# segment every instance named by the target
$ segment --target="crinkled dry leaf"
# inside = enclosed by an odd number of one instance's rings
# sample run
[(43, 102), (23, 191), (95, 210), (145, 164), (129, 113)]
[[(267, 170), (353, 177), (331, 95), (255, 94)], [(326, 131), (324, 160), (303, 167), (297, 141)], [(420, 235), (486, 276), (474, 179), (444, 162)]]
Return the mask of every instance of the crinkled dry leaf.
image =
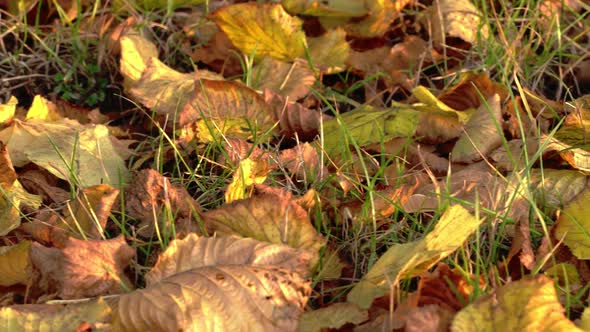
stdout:
[(322, 121), (327, 121), (333, 117), (307, 108), (300, 103), (293, 103), (286, 100), (281, 96), (267, 89), (264, 92), (264, 100), (271, 108), (275, 116), (279, 122), (278, 126), (281, 135), (287, 138), (296, 138), (300, 140), (306, 141), (314, 139), (318, 135)]
[(564, 310), (558, 300), (553, 281), (545, 276), (538, 275), (533, 277), (526, 277), (521, 280), (509, 283), (499, 288), (492, 294), (482, 297), (459, 312), (452, 321), (451, 332), (485, 331), (582, 331), (563, 315)]
[(295, 101), (306, 96), (309, 92), (316, 80), (315, 74), (308, 66), (306, 62), (301, 59), (297, 59), (292, 63), (283, 62), (267, 56), (262, 59), (257, 65), (252, 68), (252, 75), (253, 83), (252, 87), (258, 90), (263, 90), (268, 89), (282, 96), (291, 101)]
[(501, 125), (502, 114), (499, 95), (496, 94), (481, 105), (465, 126), (465, 131), (460, 137), (453, 149), (451, 156), (451, 162), (469, 163), (481, 160), (502, 144), (502, 139), (503, 135)]
[(216, 209), (205, 212), (203, 218), (205, 227), (211, 231), (220, 234), (237, 235), (277, 244), (286, 244), (294, 248), (301, 249), (309, 252), (312, 257), (311, 263), (312, 267), (317, 261), (320, 249), (324, 244), (325, 240), (318, 233), (311, 223), (306, 211), (291, 199), (289, 195), (273, 195), (267, 194), (233, 202)]
[(164, 253), (160, 255), (156, 264), (146, 275), (146, 282), (149, 287), (162, 280), (176, 274), (193, 269), (210, 266), (229, 265), (271, 266), (296, 272), (303, 276), (308, 274), (307, 268), (310, 257), (307, 252), (295, 249), (288, 246), (268, 243), (249, 238), (243, 238), (234, 236), (224, 237), (204, 238), (192, 233), (183, 239), (172, 241)]
[(385, 252), (362, 279), (350, 292), (347, 297), (348, 302), (354, 303), (363, 308), (369, 308), (373, 300), (378, 297), (387, 294), (390, 290), (391, 285), (396, 284), (402, 279), (414, 277), (425, 271), (440, 260), (449, 255), (462, 245), (471, 234), (476, 231), (482, 221), (476, 218), (460, 205), (455, 205), (448, 208), (430, 233), (426, 235), (424, 239), (416, 241), (392, 246)]
[(0, 330), (6, 331), (80, 331), (78, 328), (84, 324), (89, 324), (93, 331), (104, 331), (100, 329), (92, 328), (94, 323), (109, 323), (112, 311), (108, 304), (102, 299), (67, 305), (38, 304), (22, 305), (17, 305), (0, 308)]
[(234, 167), (238, 165), (240, 161), (247, 158), (251, 158), (257, 160), (268, 160), (268, 152), (244, 140), (239, 139), (235, 138), (228, 138), (223, 141), (223, 147), (227, 155), (222, 155), (219, 160), (220, 164), (228, 165)]
[(236, 47), (241, 50), (243, 54), (248, 56), (253, 55), (258, 59), (268, 55), (279, 60), (291, 61), (299, 57), (303, 57), (305, 53), (306, 41), (305, 35), (302, 29), (302, 21), (298, 18), (290, 15), (284, 11), (283, 7), (279, 4), (242, 3), (225, 6), (214, 12), (212, 18), (225, 33)]
[[(178, 233), (184, 233), (197, 232), (198, 228), (194, 220), (195, 215), (201, 212), (200, 206), (190, 195), (184, 187), (180, 186), (172, 185), (168, 179), (153, 169), (146, 169), (137, 173), (132, 182), (126, 189), (125, 194), (126, 203), (125, 208), (128, 215), (139, 220), (140, 222), (138, 233), (142, 236), (148, 237), (154, 234), (158, 222), (158, 229), (161, 234), (171, 234), (173, 227), (172, 222), (174, 222), (174, 230)], [(168, 220), (170, 215), (174, 216), (175, 220)], [(170, 214), (167, 214), (165, 209), (169, 209)]]
[(350, 46), (346, 39), (346, 33), (343, 29), (339, 28), (330, 30), (322, 36), (308, 39), (309, 47), (309, 56), (311, 60), (311, 63), (323, 73), (330, 74), (337, 73), (345, 70), (346, 65), (346, 61), (349, 56), (350, 50)]
[(310, 183), (317, 179), (324, 179), (329, 173), (327, 168), (320, 164), (321, 160), (319, 152), (314, 145), (307, 143), (302, 143), (290, 149), (281, 150), (278, 161), (281, 168), (285, 168), (299, 180), (304, 181), (304, 183)]
[(62, 299), (71, 299), (121, 293), (133, 287), (123, 272), (135, 255), (135, 250), (127, 245), (123, 236), (103, 241), (91, 240), (84, 241), (73, 238), (69, 238), (64, 241), (63, 248), (49, 248), (33, 242), (30, 254), (32, 264), (34, 269), (38, 270), (41, 276), (37, 286), (49, 292), (56, 291)]
[(256, 184), (261, 184), (265, 181), (270, 169), (268, 163), (264, 160), (258, 160), (251, 158), (247, 158), (240, 161), (233, 175), (232, 181), (228, 186), (225, 193), (225, 202), (227, 203), (251, 197), (253, 190), (253, 186)]
[(14, 166), (19, 167), (31, 162), (47, 170), (56, 176), (67, 181), (72, 181), (73, 175), (83, 187), (106, 183), (117, 186), (122, 180), (124, 184), (129, 175), (123, 159), (120, 155), (114, 143), (117, 139), (111, 136), (107, 127), (102, 125), (81, 125), (76, 121), (65, 119), (59, 121), (47, 122), (38, 120), (22, 121), (15, 120), (12, 126), (1, 131), (0, 138), (9, 148), (10, 157)]
[[(433, 272), (426, 272), (421, 275), (418, 286), (418, 291), (417, 306), (423, 306), (433, 304), (437, 305), (451, 312), (455, 312), (461, 309), (468, 303), (469, 299), (475, 288), (473, 280), (469, 280), (457, 269), (451, 269), (444, 263), (440, 263)], [(484, 289), (485, 285), (481, 279), (479, 289)]]
[(484, 74), (478, 74), (471, 72), (462, 75), (458, 83), (453, 86), (438, 96), (439, 100), (455, 110), (462, 111), (470, 109), (476, 109), (481, 106), (483, 102), (487, 100), (491, 97), (496, 94), (500, 95), (500, 100), (504, 100), (508, 95), (506, 89), (502, 86), (491, 81), (488, 75)]
[(28, 284), (31, 278), (31, 272), (29, 254), (29, 250), (31, 246), (31, 241), (21, 241), (20, 243), (13, 245), (0, 247), (0, 275), (2, 276), (0, 279), (0, 286), (11, 286), (17, 284), (21, 284), (25, 285)]
[(587, 186), (584, 191), (578, 195), (575, 199), (565, 206), (558, 219), (554, 231), (554, 235), (557, 240), (563, 239), (564, 243), (577, 258), (586, 260), (590, 259), (590, 219), (587, 217), (590, 216), (590, 190)]
[(365, 321), (369, 318), (368, 312), (359, 308), (355, 305), (351, 303), (334, 303), (334, 304), (315, 310), (306, 312), (301, 315), (299, 323), (298, 331), (303, 332), (320, 332), (326, 329), (337, 329), (345, 324), (350, 323), (357, 325)]
[(119, 190), (107, 184), (101, 184), (85, 188), (77, 195), (76, 200), (68, 204), (65, 210), (63, 223), (59, 226), (69, 231), (76, 237), (82, 239), (90, 238), (91, 239), (99, 239), (103, 238), (103, 232), (112, 208), (119, 194)]
[(535, 154), (538, 150), (538, 139), (531, 137), (524, 139), (514, 139), (507, 142), (507, 150), (505, 145), (499, 147), (490, 154), (490, 158), (494, 163), (495, 166), (501, 171), (507, 171), (507, 172), (524, 169), (527, 163), (531, 162)]
[(273, 132), (277, 120), (271, 108), (255, 91), (240, 83), (236, 82), (201, 79), (195, 86), (195, 92), (192, 98), (185, 106), (179, 115), (178, 125), (185, 126), (196, 123), (198, 140), (206, 142), (210, 142), (225, 137), (231, 137), (247, 139), (254, 137), (261, 137)]
[(488, 33), (487, 25), (481, 26), (481, 18), (482, 16), (471, 0), (437, 0), (433, 4), (429, 9), (428, 22), (428, 30), (430, 31), (432, 40), (437, 46), (445, 43), (445, 38), (452, 37), (461, 39), (466, 42), (473, 44), (477, 41), (478, 36), (486, 37)]
[(119, 299), (114, 326), (123, 331), (218, 331), (292, 331), (296, 329), (299, 317), (302, 313), (311, 291), (309, 284), (296, 273), (271, 266), (266, 267), (239, 265), (221, 265), (193, 269), (170, 276), (147, 288), (123, 295)]

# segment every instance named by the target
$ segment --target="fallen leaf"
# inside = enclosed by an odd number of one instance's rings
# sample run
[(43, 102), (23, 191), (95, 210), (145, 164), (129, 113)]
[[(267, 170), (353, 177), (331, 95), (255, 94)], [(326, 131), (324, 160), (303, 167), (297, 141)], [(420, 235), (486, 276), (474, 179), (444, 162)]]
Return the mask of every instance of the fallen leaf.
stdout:
[(369, 6), (367, 5), (367, 1), (352, 1), (338, 0), (334, 1), (302, 0), (282, 0), (281, 3), (285, 10), (293, 14), (317, 16), (354, 17), (361, 17), (369, 14)]
[(18, 101), (16, 97), (12, 96), (11, 96), (9, 100), (4, 104), (0, 104), (0, 125), (5, 124), (12, 120), (15, 114)]
[(451, 332), (469, 331), (582, 331), (563, 315), (564, 310), (558, 300), (553, 281), (545, 276), (538, 275), (526, 277), (519, 281), (511, 282), (499, 288), (492, 294), (480, 298), (456, 314), (451, 325)]
[(302, 27), (302, 21), (298, 18), (287, 13), (280, 4), (243, 3), (225, 6), (213, 13), (212, 18), (225, 33), (236, 47), (245, 55), (259, 59), (267, 55), (280, 60), (289, 62), (305, 54), (306, 40)]
[(347, 301), (356, 304), (361, 308), (369, 308), (374, 299), (388, 293), (392, 285), (396, 284), (402, 279), (414, 277), (425, 271), (440, 260), (449, 255), (462, 245), (471, 234), (478, 228), (482, 221), (476, 218), (460, 205), (455, 205), (448, 208), (438, 221), (434, 228), (424, 239), (406, 243), (394, 245), (388, 249), (370, 269), (360, 282), (354, 286), (347, 296)]
[(310, 89), (314, 84), (316, 80), (314, 73), (302, 59), (298, 59), (291, 63), (284, 62), (270, 57), (264, 57), (257, 65), (252, 68), (252, 88), (259, 90), (263, 90), (268, 89), (286, 98), (286, 100), (295, 101), (304, 97), (309, 93)]
[(568, 247), (577, 258), (586, 260), (590, 258), (590, 219), (587, 218), (590, 214), (590, 190), (587, 186), (583, 192), (576, 196), (570, 203), (565, 206), (557, 220), (554, 232), (557, 240), (563, 239), (564, 244)]
[(428, 12), (428, 23), (432, 41), (437, 46), (445, 43), (445, 39), (449, 37), (459, 38), (472, 45), (481, 37), (485, 38), (488, 34), (488, 29), (486, 25), (482, 25), (482, 15), (470, 0), (440, 0), (433, 3)]
[(337, 329), (348, 323), (358, 325), (365, 321), (369, 318), (368, 312), (359, 308), (355, 305), (351, 303), (336, 303), (312, 311), (308, 311), (302, 314), (299, 321), (298, 331), (303, 332), (318, 332), (323, 331), (326, 329)]
[(309, 49), (309, 57), (313, 66), (317, 68), (323, 73), (328, 74), (332, 74), (344, 71), (346, 67), (346, 61), (349, 56), (350, 50), (350, 46), (346, 39), (346, 32), (340, 28), (335, 28), (337, 29), (330, 30), (323, 35), (318, 37), (308, 39)]
[(232, 177), (232, 181), (228, 186), (225, 193), (225, 202), (227, 203), (251, 197), (254, 184), (260, 184), (265, 181), (270, 170), (268, 163), (266, 161), (247, 158), (240, 161)]
[[(11, 286), (17, 284), (28, 285), (31, 279), (31, 266), (29, 256), (29, 252), (31, 245), (31, 241), (22, 241), (17, 244), (9, 246), (4, 246), (0, 247), (0, 275), (2, 275), (2, 279), (0, 279), (0, 286)], [(0, 322), (0, 327), (2, 326)]]
[(36, 243), (32, 245), (30, 255), (33, 268), (40, 272), (40, 279), (36, 286), (50, 292), (55, 290), (62, 299), (71, 299), (121, 293), (133, 287), (123, 272), (135, 255), (135, 250), (126, 244), (123, 235), (117, 238), (103, 241), (95, 240), (79, 240), (71, 237), (65, 240), (62, 248), (49, 248)]

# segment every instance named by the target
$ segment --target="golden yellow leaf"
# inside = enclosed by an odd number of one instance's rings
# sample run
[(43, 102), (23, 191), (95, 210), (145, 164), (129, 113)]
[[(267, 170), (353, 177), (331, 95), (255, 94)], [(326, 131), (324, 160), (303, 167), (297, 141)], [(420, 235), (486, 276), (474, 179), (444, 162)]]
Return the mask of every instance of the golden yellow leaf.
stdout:
[(477, 230), (482, 220), (476, 218), (460, 205), (455, 205), (448, 208), (438, 221), (434, 228), (424, 239), (392, 246), (385, 252), (362, 279), (350, 292), (347, 297), (348, 302), (354, 303), (361, 308), (369, 308), (373, 300), (388, 293), (391, 286), (396, 284), (402, 279), (414, 277), (425, 271), (442, 259), (453, 252), (464, 243), (471, 234)]
[(251, 196), (253, 185), (258, 184), (262, 184), (266, 179), (266, 177), (270, 170), (268, 163), (264, 160), (256, 160), (248, 158), (240, 161), (236, 171), (234, 173), (232, 181), (228, 186), (225, 193), (225, 199), (226, 203), (247, 198)]
[(109, 323), (111, 316), (111, 309), (103, 299), (101, 297), (97, 300), (67, 305), (40, 304), (18, 305), (0, 308), (0, 330), (5, 331), (25, 331), (29, 332), (38, 331), (77, 331), (82, 324)]
[(17, 284), (27, 285), (30, 281), (31, 275), (29, 252), (31, 241), (21, 241), (20, 243), (10, 246), (4, 246), (0, 247), (0, 275), (3, 275), (0, 279), (0, 286), (11, 286)]
[(464, 124), (468, 122), (471, 116), (471, 113), (467, 112), (458, 111), (448, 106), (432, 94), (428, 89), (423, 86), (418, 86), (412, 90), (412, 95), (418, 99), (422, 104), (414, 104), (413, 106), (421, 110), (426, 111), (433, 110), (451, 113), (456, 115), (460, 121), (460, 122)]
[(236, 47), (246, 56), (253, 55), (257, 60), (267, 55), (277, 59), (289, 62), (299, 57), (303, 57), (305, 53), (306, 41), (305, 35), (302, 29), (302, 22), (299, 18), (289, 15), (280, 4), (243, 3), (225, 6), (215, 12), (212, 18), (225, 33)]
[(299, 273), (302, 277), (308, 275), (308, 265), (310, 257), (308, 253), (288, 246), (263, 242), (250, 238), (244, 238), (235, 236), (207, 238), (192, 233), (183, 239), (172, 241), (164, 253), (160, 255), (156, 264), (146, 275), (146, 282), (149, 287), (166, 278), (188, 270), (209, 266), (232, 265), (272, 266)]
[(554, 236), (558, 240), (563, 239), (564, 244), (568, 247), (575, 256), (580, 259), (590, 259), (590, 190), (587, 186), (586, 189), (568, 204), (563, 209), (556, 223)]
[(26, 120), (32, 119), (36, 119), (48, 121), (54, 121), (58, 120), (62, 118), (57, 109), (57, 105), (39, 95), (36, 95), (33, 100), (33, 102), (26, 115)]
[(526, 277), (521, 280), (509, 283), (499, 288), (492, 294), (480, 298), (475, 302), (469, 305), (455, 315), (451, 327), (452, 332), (472, 332), (515, 331), (582, 331), (563, 315), (564, 310), (558, 300), (553, 281), (545, 276), (539, 275), (532, 277)]
[(11, 96), (7, 103), (3, 104), (0, 104), (0, 124), (3, 124), (11, 120), (14, 116), (16, 111), (16, 107), (18, 103), (17, 97)]
[(303, 332), (320, 332), (326, 329), (337, 329), (345, 324), (350, 323), (357, 325), (365, 321), (369, 318), (368, 312), (359, 308), (355, 305), (351, 303), (334, 303), (334, 304), (311, 311), (308, 311), (301, 315), (299, 323), (298, 331)]

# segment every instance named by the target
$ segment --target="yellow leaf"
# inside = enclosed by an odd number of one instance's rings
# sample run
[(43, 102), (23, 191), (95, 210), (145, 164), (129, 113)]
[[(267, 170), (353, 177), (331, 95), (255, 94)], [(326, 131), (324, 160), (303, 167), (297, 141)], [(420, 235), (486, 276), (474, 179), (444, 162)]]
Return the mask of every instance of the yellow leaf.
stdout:
[(225, 33), (236, 47), (245, 55), (253, 55), (257, 60), (267, 55), (283, 61), (291, 61), (299, 57), (303, 57), (305, 53), (306, 41), (305, 35), (302, 29), (302, 20), (286, 13), (280, 4), (269, 4), (243, 3), (225, 6), (215, 12), (212, 18)]
[(556, 223), (554, 236), (559, 240), (563, 239), (564, 242), (576, 257), (580, 259), (590, 259), (590, 189), (587, 188), (581, 193), (563, 209)]
[(422, 104), (414, 104), (413, 106), (420, 109), (424, 111), (433, 110), (445, 112), (448, 112), (457, 116), (460, 122), (464, 124), (468, 122), (471, 116), (472, 112), (468, 112), (458, 111), (453, 109), (445, 104), (437, 98), (426, 88), (422, 86), (418, 86), (412, 90), (412, 95), (418, 99)]
[(0, 330), (5, 331), (76, 331), (84, 323), (92, 324), (97, 323), (108, 323), (110, 319), (111, 309), (103, 299), (96, 300), (63, 306), (63, 305), (42, 304), (30, 305), (20, 305), (0, 308)]
[(336, 303), (319, 309), (305, 312), (300, 318), (298, 331), (303, 332), (320, 332), (329, 329), (337, 329), (345, 324), (350, 323), (358, 325), (365, 321), (369, 318), (368, 312), (359, 308), (355, 305), (351, 303)]
[(314, 38), (309, 38), (309, 54), (313, 65), (318, 68), (324, 73), (329, 74), (337, 73), (346, 69), (346, 62), (349, 56), (350, 50), (350, 45), (346, 40), (346, 32), (341, 28), (340, 28), (330, 30), (322, 36)]
[(26, 120), (32, 119), (36, 119), (48, 121), (55, 121), (61, 119), (62, 117), (57, 110), (57, 106), (40, 95), (36, 95), (33, 100), (33, 102), (26, 115)]
[(18, 103), (17, 97), (11, 96), (7, 103), (3, 104), (0, 104), (0, 124), (6, 123), (14, 117), (16, 111), (16, 107)]
[(138, 35), (127, 35), (122, 37), (120, 42), (121, 48), (121, 54), (120, 69), (124, 79), (124, 85), (126, 89), (132, 84), (140, 80), (149, 63), (158, 57), (158, 52), (156, 46), (148, 40)]
[(388, 293), (393, 285), (397, 284), (400, 280), (417, 276), (428, 269), (439, 261), (453, 252), (464, 243), (471, 234), (477, 230), (482, 220), (476, 218), (460, 205), (455, 205), (447, 209), (431, 232), (421, 240), (392, 246), (384, 253), (363, 278), (350, 292), (347, 297), (348, 302), (354, 303), (362, 308), (369, 308), (373, 300)]
[(27, 285), (31, 277), (29, 251), (31, 245), (31, 241), (23, 241), (18, 244), (10, 246), (6, 246), (0, 247), (0, 275), (3, 275), (0, 279), (0, 286), (11, 286), (17, 284)]
[(558, 300), (553, 281), (545, 276), (539, 275), (534, 277), (526, 277), (521, 280), (509, 283), (497, 289), (494, 293), (480, 298), (457, 313), (452, 323), (451, 332), (522, 331), (556, 331), (571, 332), (582, 331), (564, 316), (564, 310)]
[(251, 196), (251, 189), (254, 184), (262, 184), (266, 179), (266, 177), (270, 170), (267, 162), (263, 160), (254, 160), (247, 158), (239, 162), (238, 167), (233, 176), (233, 178), (226, 191), (225, 198), (226, 203), (229, 203), (238, 200), (247, 198)]

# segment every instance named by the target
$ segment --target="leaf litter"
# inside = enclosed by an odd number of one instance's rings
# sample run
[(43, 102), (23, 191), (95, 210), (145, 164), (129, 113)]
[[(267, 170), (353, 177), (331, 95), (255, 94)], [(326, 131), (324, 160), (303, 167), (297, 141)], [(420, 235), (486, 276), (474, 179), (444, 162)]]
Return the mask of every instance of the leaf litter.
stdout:
[[(30, 94), (28, 106), (22, 93), (9, 94), (0, 105), (0, 330), (195, 331), (373, 331), (584, 330), (588, 325), (587, 285), (590, 281), (589, 257), (587, 120), (590, 104), (582, 92), (553, 100), (516, 75), (508, 84), (496, 82), (504, 74), (500, 68), (469, 69), (483, 41), (491, 49), (505, 42), (505, 32), (489, 27), (490, 12), (509, 9), (476, 5), (470, 1), (314, 1), (284, 0), (279, 3), (170, 1), (117, 1), (103, 18), (129, 17), (118, 26), (102, 22), (101, 31), (120, 58), (113, 70), (124, 95), (134, 104), (123, 111), (72, 107), (54, 95)], [(584, 64), (578, 23), (588, 24), (588, 9), (574, 2), (539, 1), (540, 18), (534, 23), (548, 42), (558, 20), (575, 23), (562, 25), (580, 57), (564, 60), (574, 74)], [(95, 22), (79, 13), (90, 8), (85, 2), (67, 5), (61, 19), (90, 26)], [(0, 4), (15, 23), (27, 15), (26, 9)], [(153, 24), (147, 11), (164, 14), (162, 23)], [(191, 65), (173, 63), (175, 51)], [(44, 20), (53, 14), (44, 7), (37, 7)], [(563, 85), (577, 78), (568, 74)]]

